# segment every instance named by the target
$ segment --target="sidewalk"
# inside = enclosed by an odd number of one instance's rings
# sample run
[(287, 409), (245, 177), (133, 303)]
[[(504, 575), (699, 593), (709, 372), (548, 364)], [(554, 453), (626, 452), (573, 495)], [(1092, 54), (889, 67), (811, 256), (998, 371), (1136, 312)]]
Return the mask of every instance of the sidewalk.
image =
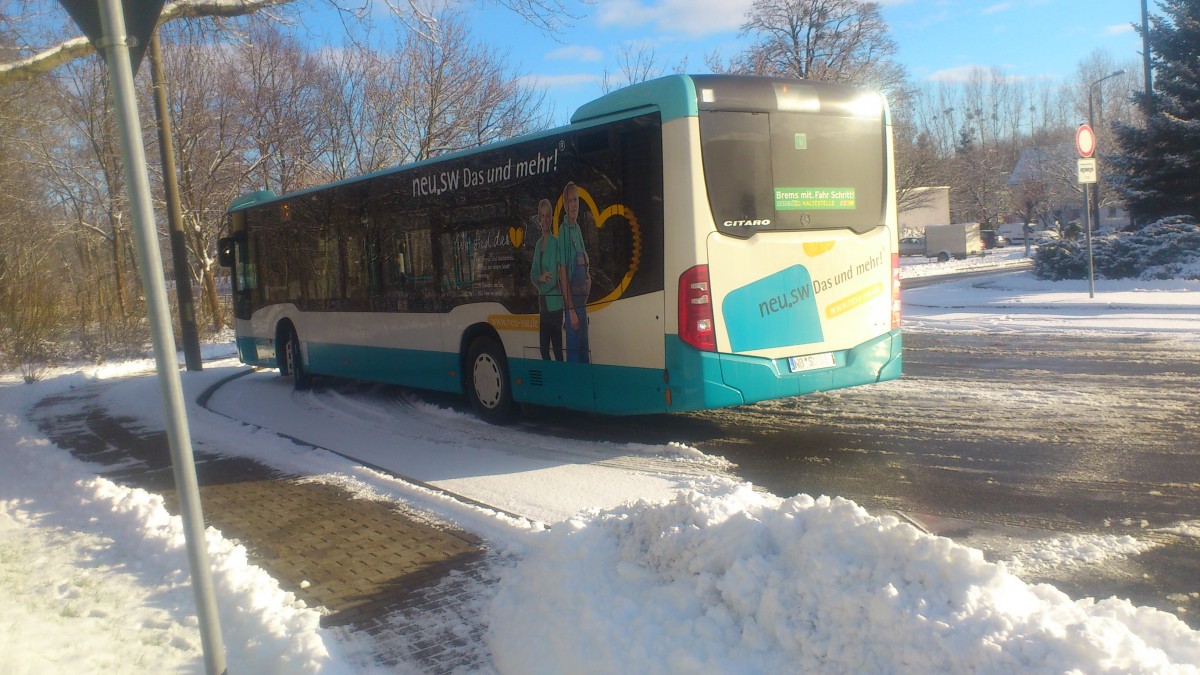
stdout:
[(904, 326), (924, 330), (963, 331), (1044, 330), (1136, 335), (1155, 335), (1162, 339), (1187, 341), (1200, 333), (1200, 281), (1095, 280), (1093, 297), (1087, 280), (1051, 281), (1037, 279), (1030, 270), (966, 279), (903, 290)]
[[(221, 455), (219, 448), (194, 448), (205, 522), (245, 545), (253, 561), (309, 606), (326, 609), (320, 625), (379, 635), (405, 633), (384, 665), (418, 662), (429, 672), (448, 672), (466, 665), (453, 645), (438, 636), (422, 636), (420, 626), (397, 626), (388, 620), (393, 613), (420, 609), (431, 602), (454, 604), (442, 582), (450, 575), (483, 573), (487, 552), (478, 539), (465, 531), (438, 525), (399, 510), (390, 504), (356, 497), (340, 488), (286, 474), (252, 460)], [(56, 445), (69, 449), (79, 459), (105, 466), (99, 472), (115, 481), (163, 495), (168, 511), (179, 513), (165, 432), (138, 429), (131, 420), (112, 417), (103, 405), (104, 382), (42, 401), (31, 411), (31, 418)]]

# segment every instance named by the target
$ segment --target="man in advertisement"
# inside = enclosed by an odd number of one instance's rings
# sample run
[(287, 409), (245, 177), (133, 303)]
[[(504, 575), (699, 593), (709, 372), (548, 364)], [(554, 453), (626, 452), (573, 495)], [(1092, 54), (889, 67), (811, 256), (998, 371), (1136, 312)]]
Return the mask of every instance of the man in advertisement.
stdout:
[(587, 299), (591, 289), (590, 265), (579, 223), (579, 193), (576, 185), (570, 181), (563, 190), (564, 216), (558, 235), (561, 248), (561, 261), (559, 267), (559, 282), (563, 292), (564, 303), (567, 361), (583, 363), (590, 362), (590, 348), (588, 334)]

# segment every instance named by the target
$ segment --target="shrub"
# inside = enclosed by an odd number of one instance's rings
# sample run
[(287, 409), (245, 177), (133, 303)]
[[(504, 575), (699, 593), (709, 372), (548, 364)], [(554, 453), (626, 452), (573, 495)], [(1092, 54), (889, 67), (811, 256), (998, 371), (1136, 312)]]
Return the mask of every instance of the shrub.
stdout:
[(54, 294), (55, 281), (35, 271), (23, 269), (20, 274), (11, 274), (0, 289), (0, 344), (4, 345), (0, 353), (0, 365), (17, 369), (27, 384), (43, 379), (49, 365), (59, 354), (59, 344), (63, 338), (66, 307)]
[[(1200, 228), (1190, 216), (1175, 216), (1162, 219), (1136, 232), (1123, 232), (1093, 238), (1093, 265), (1097, 275), (1109, 279), (1133, 278), (1150, 279), (1186, 278), (1200, 280)], [(1085, 241), (1049, 243), (1040, 247), (1034, 257), (1035, 274), (1039, 278), (1052, 280), (1081, 279), (1087, 276), (1087, 250)]]
[(1059, 281), (1059, 280), (1084, 278), (1087, 273), (1086, 246), (1073, 241), (1054, 241), (1039, 246), (1034, 256), (1034, 268), (1037, 278)]

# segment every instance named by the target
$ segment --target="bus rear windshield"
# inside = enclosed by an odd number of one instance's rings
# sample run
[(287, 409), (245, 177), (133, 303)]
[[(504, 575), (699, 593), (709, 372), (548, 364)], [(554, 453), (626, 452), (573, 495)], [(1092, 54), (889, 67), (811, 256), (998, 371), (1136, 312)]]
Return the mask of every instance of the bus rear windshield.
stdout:
[(711, 207), (719, 232), (745, 238), (758, 231), (846, 228), (862, 233), (883, 224), (886, 175), (884, 124), (879, 117), (860, 117), (798, 112), (757, 112), (702, 110), (699, 117), (704, 169)]

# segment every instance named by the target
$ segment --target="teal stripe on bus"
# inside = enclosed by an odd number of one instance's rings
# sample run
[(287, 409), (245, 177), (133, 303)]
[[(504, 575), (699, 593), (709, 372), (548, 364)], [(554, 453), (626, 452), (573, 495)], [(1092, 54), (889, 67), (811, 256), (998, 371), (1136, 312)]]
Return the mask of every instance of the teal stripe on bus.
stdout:
[[(591, 411), (612, 415), (666, 412), (662, 369), (642, 368), (523, 359), (509, 359), (509, 367), (514, 396), (518, 402)], [(463, 393), (459, 372), (459, 357), (452, 353), (308, 342), (308, 371), (317, 374), (374, 381), (459, 394)], [(595, 395), (596, 391), (601, 393), (598, 401)]]
[[(699, 351), (685, 344), (674, 335), (668, 335), (666, 339), (668, 369), (673, 376), (671, 411), (683, 411), (752, 403), (777, 398), (801, 395), (894, 379), (900, 376), (902, 361), (902, 336), (897, 329), (849, 350), (835, 352), (835, 367), (797, 373), (789, 372), (786, 359), (770, 359)], [(689, 383), (681, 387), (676, 382)]]
[[(897, 330), (851, 349), (835, 352), (835, 367), (798, 373), (789, 373), (786, 359), (772, 359), (699, 351), (681, 342), (675, 334), (666, 336), (666, 361), (671, 383), (666, 383), (661, 369), (573, 363), (516, 358), (509, 361), (514, 397), (519, 402), (615, 415), (662, 413), (728, 407), (900, 378), (902, 359), (902, 336)], [(307, 344), (310, 373), (374, 381), (459, 394), (463, 392), (456, 353), (314, 343)], [(238, 338), (239, 350), (255, 348), (253, 338)], [(671, 405), (666, 404), (666, 387), (671, 389)], [(253, 352), (242, 351), (243, 360)], [(274, 366), (274, 361), (257, 365)]]
[(509, 366), (515, 399), (523, 403), (568, 408), (612, 415), (657, 413), (666, 412), (665, 389), (662, 369), (550, 361), (539, 359), (509, 359)]
[(387, 383), (458, 394), (463, 393), (459, 371), (458, 354), (441, 352), (309, 342), (307, 346), (308, 368), (311, 373)]
[(273, 350), (263, 350), (260, 356), (259, 344), (265, 344), (265, 339), (243, 336), (239, 336), (235, 339), (240, 361), (248, 365), (271, 368), (277, 365)]

